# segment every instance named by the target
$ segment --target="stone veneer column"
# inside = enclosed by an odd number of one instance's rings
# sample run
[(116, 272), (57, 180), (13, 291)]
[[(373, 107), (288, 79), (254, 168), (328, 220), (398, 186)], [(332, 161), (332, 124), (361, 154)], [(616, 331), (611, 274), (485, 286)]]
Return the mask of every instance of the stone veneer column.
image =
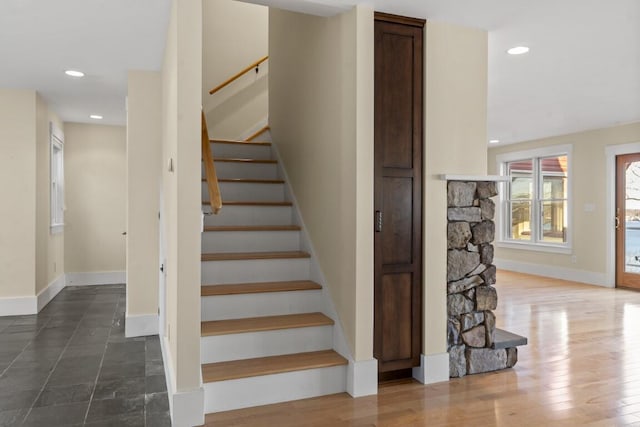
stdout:
[(495, 228), (494, 220), (495, 204), (491, 198), (497, 195), (497, 184), (492, 181), (449, 181), (447, 189), (448, 204), (447, 225), (448, 248), (447, 267), (448, 350), (450, 361), (450, 378), (513, 367), (517, 361), (517, 351), (515, 347), (510, 348), (494, 349), (495, 316), (493, 312), (497, 305), (497, 293), (494, 285), (496, 281), (496, 268), (493, 264)]

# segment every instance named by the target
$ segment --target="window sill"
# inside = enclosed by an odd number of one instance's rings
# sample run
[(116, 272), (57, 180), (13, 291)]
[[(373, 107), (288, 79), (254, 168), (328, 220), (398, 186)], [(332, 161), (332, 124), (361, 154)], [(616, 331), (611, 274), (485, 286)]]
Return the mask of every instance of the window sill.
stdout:
[(572, 248), (568, 246), (560, 246), (556, 245), (524, 243), (512, 241), (499, 241), (495, 243), (495, 247), (510, 249), (514, 249), (531, 251), (551, 253), (566, 254), (572, 254)]
[(64, 230), (64, 224), (59, 224), (55, 225), (51, 225), (50, 228), (50, 234), (59, 234), (63, 232)]

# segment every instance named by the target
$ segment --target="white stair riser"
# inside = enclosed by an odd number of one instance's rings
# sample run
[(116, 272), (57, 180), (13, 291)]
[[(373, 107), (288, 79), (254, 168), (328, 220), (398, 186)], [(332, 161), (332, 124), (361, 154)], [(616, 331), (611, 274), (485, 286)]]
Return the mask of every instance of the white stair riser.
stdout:
[(201, 317), (203, 321), (265, 316), (317, 312), (322, 310), (322, 291), (317, 289), (312, 291), (268, 292), (238, 295), (209, 296), (201, 298)]
[(332, 326), (324, 326), (320, 327), (296, 328), (271, 331), (201, 337), (201, 363), (214, 363), (235, 360), (239, 360), (305, 352), (327, 350), (332, 348)]
[(217, 158), (240, 158), (263, 159), (271, 159), (271, 146), (265, 146), (249, 144), (236, 144), (212, 143), (211, 147), (214, 159)]
[(222, 252), (248, 252), (271, 251), (295, 251), (300, 250), (300, 231), (217, 231), (215, 232), (205, 232), (202, 234), (201, 247), (203, 253)]
[[(284, 201), (285, 194), (284, 189), (284, 184), (269, 184), (247, 183), (239, 183), (221, 182), (219, 185), (221, 194), (223, 201), (271, 201), (275, 202)], [(207, 182), (203, 182), (201, 188), (202, 200), (208, 200), (209, 198)]]
[(343, 392), (346, 390), (346, 365), (333, 367), (307, 370), (209, 383), (204, 383), (205, 401), (205, 413), (210, 413), (295, 400)]
[(202, 267), (201, 274), (203, 284), (246, 283), (250, 283), (270, 281), (308, 280), (310, 272), (310, 262), (308, 258), (302, 258), (298, 259), (280, 259), (258, 260), (224, 261), (207, 261), (201, 263)]
[(218, 179), (233, 179), (237, 178), (256, 179), (279, 179), (278, 172), (278, 168), (276, 163), (262, 163), (240, 162), (220, 162), (216, 161), (215, 164), (216, 172)]
[[(205, 216), (205, 226), (224, 225), (292, 225), (292, 206), (223, 206), (218, 214)], [(204, 206), (205, 211), (210, 211), (210, 208)]]

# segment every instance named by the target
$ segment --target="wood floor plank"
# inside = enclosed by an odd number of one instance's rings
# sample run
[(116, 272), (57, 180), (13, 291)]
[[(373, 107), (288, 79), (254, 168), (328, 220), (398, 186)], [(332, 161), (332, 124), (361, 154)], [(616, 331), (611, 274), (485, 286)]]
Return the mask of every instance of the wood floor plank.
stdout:
[[(229, 179), (219, 179), (218, 182), (223, 183), (240, 183), (261, 184), (282, 184), (286, 181), (279, 179), (264, 179), (242, 178), (231, 178)], [(202, 181), (207, 181), (203, 177)]]
[(264, 331), (308, 327), (333, 325), (334, 323), (332, 319), (321, 313), (308, 313), (257, 317), (249, 318), (207, 321), (201, 323), (201, 336), (212, 336)]
[(232, 231), (298, 231), (301, 229), (300, 226), (294, 225), (271, 225), (257, 226), (235, 225), (230, 225), (226, 226), (205, 226), (204, 229), (205, 232)]
[(259, 146), (271, 146), (272, 144), (271, 142), (249, 141), (228, 140), (218, 139), (211, 139), (210, 141), (211, 143), (224, 144), (250, 145)]
[(301, 281), (262, 282), (254, 283), (225, 284), (217, 285), (205, 285), (201, 287), (201, 296), (210, 296), (231, 295), (276, 292), (298, 291), (317, 290), (322, 289), (321, 285), (312, 281)]
[(621, 289), (612, 289), (561, 280), (504, 271), (498, 271), (496, 288), (498, 292), (498, 307), (496, 311), (496, 326), (528, 338), (528, 345), (518, 348), (518, 364), (512, 369), (465, 377), (435, 384), (423, 385), (413, 381), (379, 386), (378, 395), (354, 399), (345, 393), (298, 401), (206, 415), (206, 426), (226, 425), (260, 427), (277, 425), (281, 427), (306, 426), (385, 426), (416, 425), (443, 426), (478, 425), (497, 426), (591, 426), (640, 425), (640, 335), (637, 328), (640, 323), (640, 292)]
[[(292, 202), (288, 201), (229, 201), (225, 201), (223, 200), (222, 204), (229, 206), (288, 206), (292, 206)], [(210, 201), (204, 201), (203, 199), (202, 204), (204, 205), (208, 205)]]
[(320, 351), (268, 357), (236, 361), (207, 364), (202, 366), (202, 375), (204, 383), (219, 381), (265, 375), (335, 366), (346, 365), (348, 361), (333, 350)]
[(216, 162), (227, 162), (244, 163), (267, 164), (273, 164), (277, 163), (277, 160), (269, 159), (261, 159), (239, 158), (214, 158), (215, 163)]
[(310, 258), (309, 253), (301, 251), (283, 251), (279, 252), (243, 252), (209, 253), (201, 254), (201, 261), (216, 261), (239, 260), (275, 259), (287, 259)]

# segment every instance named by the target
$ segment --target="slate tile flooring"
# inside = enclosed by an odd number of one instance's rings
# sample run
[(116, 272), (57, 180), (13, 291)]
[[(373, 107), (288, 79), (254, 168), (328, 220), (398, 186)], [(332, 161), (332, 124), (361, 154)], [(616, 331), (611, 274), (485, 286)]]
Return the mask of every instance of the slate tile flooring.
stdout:
[(0, 426), (119, 426), (142, 426), (157, 427), (170, 426), (169, 408), (162, 356), (158, 337), (124, 338), (125, 285), (66, 287), (37, 315), (0, 317)]

